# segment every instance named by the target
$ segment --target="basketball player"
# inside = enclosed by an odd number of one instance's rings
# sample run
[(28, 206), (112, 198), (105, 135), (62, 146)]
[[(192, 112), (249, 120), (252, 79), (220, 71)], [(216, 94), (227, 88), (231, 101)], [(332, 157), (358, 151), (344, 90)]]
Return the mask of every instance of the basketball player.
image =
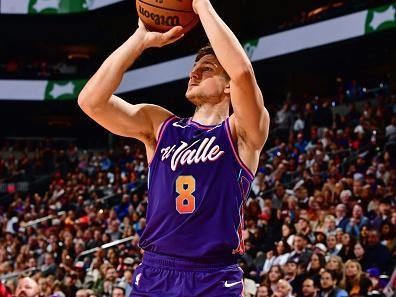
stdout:
[[(123, 74), (143, 52), (146, 48), (163, 46), (182, 38), (181, 27), (176, 27), (165, 33), (148, 32), (141, 21), (135, 33), (108, 58), (84, 88), (79, 96), (78, 101), (83, 111), (108, 130), (119, 135), (136, 138), (145, 144), (149, 168), (147, 224), (138, 244), (144, 251), (142, 264), (135, 271), (131, 296), (170, 296), (174, 297), (203, 296), (243, 296), (242, 272), (236, 264), (237, 256), (245, 250), (241, 236), (243, 225), (243, 204), (258, 165), (259, 155), (268, 135), (269, 117), (250, 62), (239, 42), (231, 31), (216, 13), (209, 0), (193, 0), (193, 9), (199, 16), (206, 33), (213, 48), (204, 48), (199, 52), (191, 71), (186, 96), (196, 107), (193, 117), (186, 119), (180, 118), (159, 106), (147, 104), (130, 104), (112, 94), (119, 85)], [(229, 116), (230, 103), (234, 112)]]

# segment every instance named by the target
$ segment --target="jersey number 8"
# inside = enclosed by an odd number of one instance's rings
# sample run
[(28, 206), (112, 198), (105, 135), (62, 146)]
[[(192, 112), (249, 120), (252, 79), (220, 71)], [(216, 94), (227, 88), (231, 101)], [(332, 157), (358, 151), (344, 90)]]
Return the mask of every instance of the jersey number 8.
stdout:
[(195, 178), (192, 176), (179, 176), (176, 181), (176, 191), (179, 195), (176, 199), (176, 210), (181, 214), (190, 214), (194, 212), (195, 208), (195, 196), (191, 195), (195, 192)]

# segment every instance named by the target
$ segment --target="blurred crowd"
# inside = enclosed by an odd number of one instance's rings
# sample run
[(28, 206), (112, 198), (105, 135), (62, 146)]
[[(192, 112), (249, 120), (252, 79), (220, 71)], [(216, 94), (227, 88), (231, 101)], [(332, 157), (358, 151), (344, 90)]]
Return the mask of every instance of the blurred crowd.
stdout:
[[(244, 272), (245, 296), (267, 297), (314, 296), (382, 296), (391, 292), (396, 252), (396, 172), (395, 168), (396, 122), (395, 97), (383, 97), (376, 100), (334, 106), (331, 100), (316, 100), (302, 104), (287, 102), (271, 111), (272, 123), (270, 139), (262, 153), (258, 170), (245, 208), (243, 236), (247, 252), (237, 261)], [(44, 191), (22, 193), (14, 192), (10, 205), (0, 204), (0, 280), (0, 296), (86, 297), (103, 296), (128, 296), (131, 291), (132, 275), (142, 256), (138, 245), (139, 237), (144, 229), (147, 204), (146, 182), (148, 169), (143, 147), (135, 143), (121, 144), (118, 149), (103, 151), (83, 151), (74, 146), (52, 149), (48, 143), (19, 158), (0, 159), (0, 171), (2, 175), (15, 171), (51, 171), (42, 164), (54, 164), (51, 181)]]
[(347, 1), (333, 0), (323, 0), (319, 1), (313, 1), (310, 5), (306, 5), (305, 9), (300, 11), (300, 13), (289, 19), (283, 21), (277, 28), (281, 30), (290, 29), (299, 26), (306, 25), (312, 23), (329, 19), (363, 10), (380, 6), (390, 4), (390, 2), (386, 0), (351, 0)]

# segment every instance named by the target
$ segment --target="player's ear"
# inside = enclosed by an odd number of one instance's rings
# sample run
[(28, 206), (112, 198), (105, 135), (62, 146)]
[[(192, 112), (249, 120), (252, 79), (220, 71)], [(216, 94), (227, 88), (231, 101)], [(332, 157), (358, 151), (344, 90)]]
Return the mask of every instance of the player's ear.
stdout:
[(230, 93), (230, 82), (229, 82), (225, 85), (224, 92), (225, 94), (229, 95)]

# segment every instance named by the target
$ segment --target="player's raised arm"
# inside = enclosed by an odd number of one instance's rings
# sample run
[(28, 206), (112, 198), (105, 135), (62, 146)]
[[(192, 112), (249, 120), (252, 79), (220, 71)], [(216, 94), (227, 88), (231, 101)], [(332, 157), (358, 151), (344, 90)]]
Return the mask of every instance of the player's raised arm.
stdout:
[(182, 27), (175, 27), (166, 33), (148, 32), (140, 20), (138, 28), (132, 36), (108, 57), (82, 90), (78, 98), (78, 103), (84, 112), (94, 120), (108, 130), (115, 134), (139, 139), (147, 145), (154, 139), (158, 126), (162, 123), (164, 119), (170, 115), (170, 112), (158, 106), (146, 104), (140, 104), (134, 105), (130, 104), (113, 94), (118, 87), (122, 79), (124, 73), (142, 53), (146, 48), (155, 47), (161, 47), (176, 41), (182, 37)]
[[(193, 6), (194, 10), (199, 16), (209, 40), (220, 63), (228, 74), (231, 80), (230, 84), (231, 102), (234, 112), (231, 120), (235, 125), (235, 129), (239, 139), (241, 139), (254, 150), (261, 150), (268, 136), (269, 122), (269, 116), (267, 111), (264, 106), (262, 94), (257, 84), (252, 66), (248, 58), (239, 42), (233, 33), (221, 19), (215, 11), (209, 0), (193, 0)], [(229, 4), (232, 5), (232, 0)]]

